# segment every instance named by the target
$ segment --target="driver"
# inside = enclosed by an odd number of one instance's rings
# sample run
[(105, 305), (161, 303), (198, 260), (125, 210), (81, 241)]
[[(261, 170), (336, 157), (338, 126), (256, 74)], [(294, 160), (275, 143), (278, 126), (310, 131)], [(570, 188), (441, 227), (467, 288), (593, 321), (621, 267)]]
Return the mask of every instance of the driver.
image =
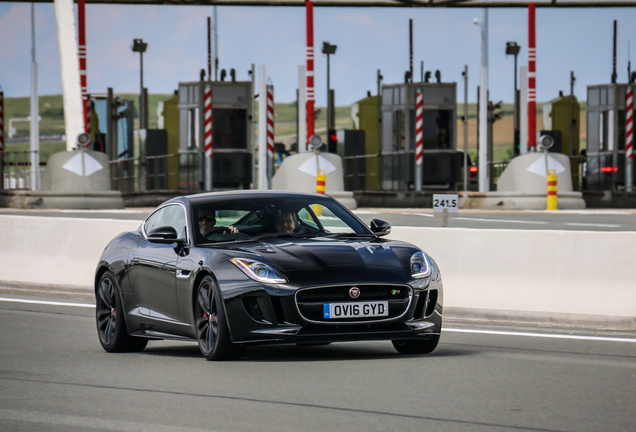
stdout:
[(281, 233), (293, 233), (296, 227), (294, 216), (290, 210), (282, 210), (280, 214), (275, 217), (274, 221), (274, 225), (276, 232)]
[[(199, 228), (201, 235), (206, 236), (212, 228), (214, 228), (216, 224), (216, 211), (212, 209), (200, 209), (198, 218), (199, 224)], [(232, 226), (228, 226), (227, 229), (222, 234), (231, 233), (238, 233), (239, 231), (236, 227)]]

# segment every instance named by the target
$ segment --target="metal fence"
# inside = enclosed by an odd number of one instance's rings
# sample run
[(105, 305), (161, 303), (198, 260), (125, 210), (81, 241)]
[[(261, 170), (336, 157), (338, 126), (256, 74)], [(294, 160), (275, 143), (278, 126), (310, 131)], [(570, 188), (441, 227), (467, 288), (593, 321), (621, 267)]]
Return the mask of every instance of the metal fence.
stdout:
[(138, 157), (120, 159), (110, 162), (111, 185), (113, 190), (118, 190), (125, 194), (141, 191), (156, 190), (174, 190), (181, 189), (196, 190), (200, 189), (201, 160), (198, 152), (189, 153), (173, 154), (155, 156), (147, 156), (144, 161)]
[(176, 168), (178, 165), (178, 155), (170, 154), (169, 155), (153, 156), (146, 157), (146, 190), (163, 190), (172, 189), (170, 180), (176, 178), (177, 172)]
[(134, 157), (132, 158), (119, 159), (109, 162), (111, 179), (111, 188), (114, 190), (118, 190), (123, 193), (131, 193), (136, 191), (138, 186), (136, 186), (136, 179), (141, 178), (138, 174), (140, 171), (139, 157)]
[[(33, 153), (37, 161), (40, 158), (37, 151), (24, 150), (26, 151), (4, 151), (0, 152), (0, 171), (2, 178), (2, 188), (6, 190), (32, 190), (32, 181), (33, 169), (31, 161)], [(38, 165), (37, 169), (37, 179), (39, 178), (40, 168)]]
[(493, 191), (497, 190), (496, 185), (499, 178), (503, 172), (506, 168), (510, 161), (511, 160), (502, 160), (500, 161), (492, 161), (488, 162), (490, 169), (490, 173), (491, 185), (490, 190)]

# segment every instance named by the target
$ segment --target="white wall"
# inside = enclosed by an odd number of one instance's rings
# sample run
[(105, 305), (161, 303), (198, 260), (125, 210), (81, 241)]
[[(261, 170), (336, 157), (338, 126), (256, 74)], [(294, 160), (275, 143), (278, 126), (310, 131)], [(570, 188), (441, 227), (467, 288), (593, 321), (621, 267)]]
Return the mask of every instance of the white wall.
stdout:
[[(607, 316), (636, 318), (636, 284), (633, 265), (636, 254), (636, 232), (598, 232), (519, 230), (489, 230), (483, 229), (394, 227), (389, 237), (414, 243), (430, 254), (441, 268), (443, 278), (445, 307), (474, 308), (482, 310), (577, 314), (584, 316)], [(102, 251), (111, 239), (120, 232), (136, 230), (141, 222), (117, 220), (10, 216), (0, 216), (0, 280), (43, 284), (92, 287), (95, 269)]]

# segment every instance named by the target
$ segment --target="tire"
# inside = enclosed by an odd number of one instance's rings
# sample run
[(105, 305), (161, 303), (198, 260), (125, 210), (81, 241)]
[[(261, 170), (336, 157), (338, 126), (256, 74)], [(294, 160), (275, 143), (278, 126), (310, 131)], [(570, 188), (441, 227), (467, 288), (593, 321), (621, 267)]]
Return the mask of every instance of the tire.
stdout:
[(226, 317), (224, 304), (218, 287), (214, 280), (211, 276), (206, 276), (200, 283), (197, 289), (194, 308), (197, 339), (202, 354), (206, 360), (215, 361), (236, 360), (240, 358), (244, 352), (245, 347), (232, 343)]
[(103, 348), (108, 352), (140, 352), (146, 347), (148, 340), (143, 338), (135, 337), (128, 335), (123, 308), (121, 301), (120, 292), (114, 276), (109, 270), (102, 275), (96, 290), (96, 323), (99, 340)]
[(401, 354), (428, 354), (434, 351), (438, 344), (441, 335), (432, 335), (426, 339), (408, 340), (393, 340), (392, 342), (395, 349)]

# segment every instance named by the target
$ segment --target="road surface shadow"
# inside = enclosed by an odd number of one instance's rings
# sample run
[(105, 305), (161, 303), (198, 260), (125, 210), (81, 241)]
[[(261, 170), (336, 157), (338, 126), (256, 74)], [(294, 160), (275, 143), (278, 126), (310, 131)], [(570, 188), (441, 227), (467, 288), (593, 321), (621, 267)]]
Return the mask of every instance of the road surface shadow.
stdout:
[[(433, 353), (422, 355), (401, 355), (393, 347), (390, 341), (381, 341), (379, 342), (352, 342), (334, 343), (327, 345), (271, 345), (249, 346), (239, 361), (248, 362), (299, 362), (330, 361), (351, 361), (385, 359), (434, 358), (478, 355), (482, 350), (473, 348), (467, 349), (439, 346)], [(202, 357), (197, 344), (178, 344), (174, 343), (155, 345), (151, 342), (141, 354), (146, 355), (173, 357), (194, 358)]]

